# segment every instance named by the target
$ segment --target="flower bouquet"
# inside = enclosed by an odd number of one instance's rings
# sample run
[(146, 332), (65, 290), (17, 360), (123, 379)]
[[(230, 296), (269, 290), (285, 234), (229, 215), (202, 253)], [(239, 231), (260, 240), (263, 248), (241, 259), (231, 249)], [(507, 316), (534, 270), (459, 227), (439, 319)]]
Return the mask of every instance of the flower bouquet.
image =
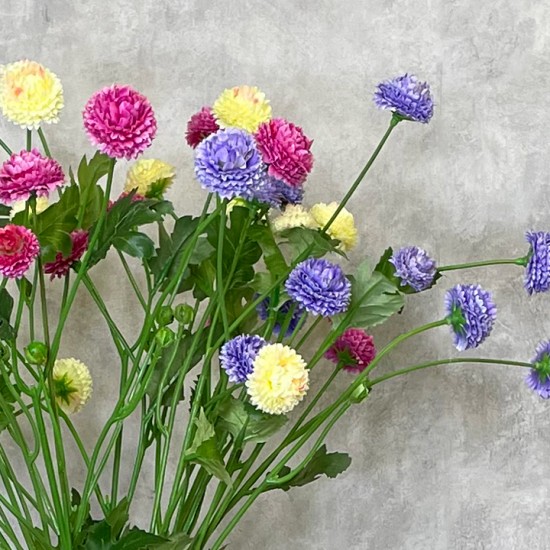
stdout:
[[(123, 188), (116, 161), (137, 159), (154, 140), (158, 125), (148, 99), (129, 86), (113, 85), (94, 93), (83, 109), (84, 129), (98, 152), (65, 171), (50, 150), (43, 128), (57, 121), (64, 99), (59, 78), (38, 63), (24, 60), (0, 68), (0, 104), (4, 117), (26, 130), (25, 148), (0, 141), (6, 158), (0, 168), (0, 430), (0, 547), (19, 549), (220, 549), (229, 543), (232, 530), (261, 494), (277, 490), (286, 491), (345, 471), (352, 461), (346, 453), (328, 451), (324, 439), (347, 409), (362, 405), (379, 383), (417, 370), (456, 363), (497, 364), (527, 368), (527, 384), (543, 398), (550, 397), (550, 341), (542, 341), (531, 361), (479, 357), (439, 358), (380, 374), (376, 367), (396, 346), (422, 332), (447, 326), (459, 351), (476, 348), (492, 333), (497, 311), (490, 292), (475, 284), (460, 284), (448, 290), (441, 312), (433, 321), (375, 346), (370, 330), (404, 309), (407, 294), (425, 292), (440, 282), (445, 271), (507, 263), (521, 266), (528, 294), (550, 289), (550, 233), (528, 232), (526, 249), (519, 258), (440, 266), (418, 245), (388, 251), (376, 262), (366, 259), (348, 273), (342, 266), (358, 239), (352, 213), (345, 208), (391, 134), (402, 123), (431, 121), (434, 106), (428, 85), (407, 74), (377, 85), (374, 104), (391, 112), (388, 130), (342, 200), (306, 208), (301, 204), (313, 164), (312, 142), (298, 125), (273, 116), (270, 103), (257, 87), (232, 87), (190, 118), (185, 139), (194, 152), (194, 176), (207, 192), (200, 216), (178, 215), (167, 196), (176, 174), (174, 167), (158, 159), (140, 159), (130, 165)], [(98, 395), (90, 402), (93, 375), (101, 368), (61, 354), (64, 335), (71, 329), (67, 322), (78, 292), (87, 292), (104, 320), (117, 355), (108, 368), (120, 387), (112, 403)], [(119, 328), (94, 280), (94, 266), (108, 257), (121, 264), (141, 315), (138, 338)], [(71, 416), (84, 408), (109, 411), (96, 442), (83, 441)], [(84, 476), (71, 480), (67, 473), (68, 449), (76, 448)], [(152, 502), (138, 502), (137, 489), (151, 478)], [(151, 520), (137, 527), (129, 518), (136, 507)], [(127, 422), (139, 427), (139, 437), (128, 446)], [(155, 463), (152, 478), (142, 476), (146, 456)], [(348, 377), (344, 391), (334, 392), (335, 377)], [(323, 339), (317, 350), (309, 345), (313, 331)], [(63, 294), (55, 310), (52, 304), (57, 289)], [(307, 393), (312, 380), (319, 391)]]

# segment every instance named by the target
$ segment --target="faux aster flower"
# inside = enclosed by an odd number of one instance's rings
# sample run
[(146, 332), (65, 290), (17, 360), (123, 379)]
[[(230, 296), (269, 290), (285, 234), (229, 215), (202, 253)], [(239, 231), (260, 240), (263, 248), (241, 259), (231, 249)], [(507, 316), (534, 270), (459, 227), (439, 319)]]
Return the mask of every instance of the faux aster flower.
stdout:
[(446, 293), (445, 303), (449, 319), (454, 335), (455, 347), (460, 351), (478, 347), (492, 331), (496, 317), (497, 310), (490, 293), (486, 291), (479, 285), (457, 285)]
[(88, 232), (84, 230), (76, 230), (71, 233), (72, 248), (70, 254), (66, 257), (60, 252), (58, 252), (54, 261), (44, 264), (44, 272), (50, 275), (50, 279), (61, 278), (68, 274), (70, 269), (77, 261), (79, 261), (85, 252), (88, 246)]
[(226, 372), (230, 382), (237, 383), (241, 383), (246, 381), (253, 369), (253, 363), (259, 351), (267, 343), (264, 339), (256, 335), (249, 335), (243, 334), (230, 340), (223, 345), (219, 353), (220, 365)]
[(200, 111), (194, 114), (187, 123), (186, 140), (190, 147), (194, 148), (207, 137), (218, 130), (219, 126), (214, 117), (211, 107), (203, 107)]
[(88, 367), (79, 360), (71, 358), (59, 359), (55, 361), (52, 373), (53, 379), (53, 385), (56, 396), (56, 401), (61, 408), (66, 412), (70, 414), (78, 412), (83, 408), (91, 396), (92, 392), (92, 379)]
[(247, 391), (251, 402), (257, 409), (270, 414), (284, 414), (291, 411), (303, 398), (309, 388), (309, 375), (306, 363), (296, 351), (280, 343), (268, 344), (261, 348), (254, 362), (253, 370), (246, 382)]
[(16, 62), (0, 67), (0, 108), (7, 119), (23, 128), (36, 129), (43, 123), (56, 123), (59, 119), (59, 112), (64, 106), (62, 85), (57, 76), (37, 62), (26, 60)]
[(389, 261), (395, 266), (395, 276), (401, 279), (401, 286), (409, 286), (417, 292), (423, 291), (431, 286), (437, 271), (435, 262), (424, 249), (414, 246), (408, 246), (400, 249), (393, 254)]
[(419, 81), (414, 75), (405, 74), (379, 84), (374, 95), (374, 101), (377, 106), (382, 109), (389, 109), (407, 119), (424, 123), (428, 123), (432, 117), (433, 113), (433, 102), (428, 83)]
[(302, 227), (312, 229), (319, 227), (310, 212), (300, 205), (287, 205), (284, 210), (283, 213), (272, 220), (272, 228), (274, 232), (278, 232), (297, 227)]
[(351, 284), (339, 266), (321, 258), (311, 258), (298, 264), (291, 272), (285, 284), (286, 291), (292, 299), (301, 304), (310, 313), (327, 317), (346, 311), (349, 305), (351, 297)]
[(275, 208), (281, 208), (289, 204), (298, 204), (302, 202), (304, 191), (302, 185), (294, 187), (287, 184), (283, 181), (268, 175), (258, 180), (252, 191), (254, 199), (262, 203), (267, 204)]
[[(358, 233), (353, 216), (347, 209), (343, 208), (338, 214), (336, 218), (328, 229), (327, 233), (331, 239), (335, 239), (341, 242), (337, 247), (346, 252), (351, 250), (356, 246), (358, 238)], [(330, 220), (339, 206), (337, 202), (333, 202), (329, 204), (319, 203), (315, 205), (309, 210), (318, 227), (323, 228)]]
[(337, 364), (343, 361), (343, 369), (350, 373), (357, 374), (361, 372), (372, 362), (376, 355), (376, 350), (374, 344), (373, 338), (363, 330), (358, 328), (348, 328), (334, 343), (325, 354), (326, 358)]
[[(291, 300), (287, 300), (278, 308), (275, 318), (275, 323), (273, 329), (273, 334), (279, 334), (285, 322), (288, 323), (288, 327), (284, 336), (290, 336), (294, 331), (305, 313), (303, 306)], [(268, 319), (271, 310), (269, 296), (257, 305), (256, 309), (259, 317), (264, 321)], [(292, 314), (290, 320), (287, 320), (287, 317), (292, 310)]]
[(256, 87), (244, 85), (225, 89), (212, 106), (212, 111), (220, 127), (231, 127), (240, 128), (252, 133), (256, 131), (261, 123), (270, 120), (272, 111), (268, 101), (265, 97), (265, 94)]
[(195, 175), (204, 188), (212, 192), (218, 193), (221, 197), (230, 199), (238, 197), (249, 199), (253, 197), (254, 188), (265, 174), (265, 170), (255, 145), (253, 137), (243, 130), (235, 128), (221, 129), (202, 141), (195, 150)]
[(526, 382), (529, 388), (536, 392), (544, 399), (550, 399), (550, 340), (539, 343), (536, 349), (536, 354), (532, 361), (533, 366), (526, 378)]
[(94, 94), (87, 103), (83, 112), (84, 126), (92, 144), (98, 147), (100, 151), (111, 157), (128, 159), (136, 158), (146, 149), (150, 146), (156, 134), (157, 125), (153, 110), (147, 98), (129, 86), (114, 85), (106, 87)]
[(40, 197), (47, 196), (57, 187), (63, 185), (65, 177), (62, 169), (57, 161), (43, 156), (36, 148), (29, 151), (24, 150), (19, 153), (12, 154), (8, 160), (3, 163), (0, 169), (0, 202), (7, 204), (12, 204), (17, 201), (29, 199), (33, 193)]
[(526, 267), (524, 279), (524, 287), (530, 295), (540, 292), (547, 292), (550, 288), (550, 233), (541, 231), (542, 232), (526, 232), (526, 239), (531, 248), (528, 262)]
[(39, 243), (37, 238), (32, 231), (22, 226), (9, 224), (0, 229), (0, 274), (5, 277), (18, 279), (24, 276), (39, 253), (40, 249)]
[(131, 166), (127, 173), (126, 182), (124, 188), (124, 192), (129, 193), (135, 189), (137, 194), (149, 198), (156, 198), (161, 197), (164, 192), (172, 183), (175, 176), (175, 168), (171, 165), (159, 159), (140, 159)]

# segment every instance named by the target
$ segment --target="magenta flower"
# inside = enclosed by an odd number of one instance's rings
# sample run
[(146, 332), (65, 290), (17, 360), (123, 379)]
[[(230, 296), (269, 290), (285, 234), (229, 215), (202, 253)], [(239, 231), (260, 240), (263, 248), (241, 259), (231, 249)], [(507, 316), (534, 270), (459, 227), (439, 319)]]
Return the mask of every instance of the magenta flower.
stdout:
[(106, 87), (94, 94), (87, 103), (83, 112), (84, 126), (92, 144), (98, 147), (100, 151), (112, 157), (129, 159), (136, 158), (146, 149), (150, 146), (156, 134), (157, 124), (152, 108), (146, 97), (128, 86), (115, 85)]
[(354, 374), (359, 374), (372, 362), (376, 355), (376, 350), (374, 344), (373, 338), (364, 331), (357, 328), (349, 328), (343, 333), (325, 353), (325, 357), (337, 364), (341, 361), (344, 370)]
[(58, 162), (52, 159), (42, 156), (36, 148), (29, 151), (24, 150), (19, 153), (12, 154), (8, 160), (4, 162), (0, 169), (0, 203), (11, 204), (17, 201), (29, 199), (33, 193), (37, 196), (48, 196), (51, 191), (64, 183), (64, 173)]
[[(108, 212), (113, 207), (115, 203), (129, 195), (129, 192), (122, 192), (119, 196), (115, 201), (111, 200), (108, 201), (107, 210)], [(132, 197), (131, 202), (137, 202), (146, 200), (146, 197), (142, 195), (135, 193)]]
[(31, 264), (40, 252), (40, 248), (38, 240), (34, 233), (25, 227), (10, 224), (0, 229), (0, 274), (8, 278), (22, 278), (28, 270)]
[(210, 107), (203, 107), (202, 109), (193, 115), (187, 123), (186, 140), (190, 147), (194, 148), (208, 136), (216, 132), (220, 128), (213, 115)]
[(44, 264), (44, 272), (50, 275), (50, 280), (52, 280), (56, 277), (61, 278), (67, 274), (75, 262), (79, 261), (85, 252), (88, 246), (88, 232), (84, 230), (76, 230), (71, 233), (72, 247), (70, 254), (68, 256), (64, 257), (62, 253), (58, 252), (54, 261)]
[(310, 151), (312, 143), (304, 134), (301, 128), (281, 118), (277, 118), (261, 124), (256, 134), (257, 147), (265, 164), (268, 165), (268, 174), (283, 181), (292, 186), (299, 186), (304, 182), (313, 166), (313, 156)]

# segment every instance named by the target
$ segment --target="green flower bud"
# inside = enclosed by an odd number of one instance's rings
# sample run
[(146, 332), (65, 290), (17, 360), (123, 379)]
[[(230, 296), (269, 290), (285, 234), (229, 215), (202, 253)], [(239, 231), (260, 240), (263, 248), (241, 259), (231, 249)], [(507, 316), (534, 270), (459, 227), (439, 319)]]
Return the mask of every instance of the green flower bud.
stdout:
[(38, 341), (32, 341), (24, 350), (26, 359), (30, 364), (37, 365), (41, 365), (45, 363), (47, 359), (48, 355), (48, 350), (47, 346), (43, 343)]
[(355, 404), (359, 403), (365, 399), (368, 395), (370, 390), (369, 389), (367, 381), (364, 381), (354, 390), (350, 398), (350, 402)]
[(190, 305), (186, 304), (178, 304), (175, 309), (175, 315), (174, 313), (176, 319), (180, 324), (185, 325), (189, 324), (193, 321), (194, 317), (194, 310)]
[(160, 308), (157, 317), (157, 323), (161, 326), (165, 326), (171, 324), (174, 318), (174, 314), (172, 309), (170, 305), (165, 305)]
[(166, 327), (161, 327), (155, 335), (155, 339), (157, 344), (162, 348), (166, 347), (172, 343), (175, 339), (175, 333), (171, 329)]

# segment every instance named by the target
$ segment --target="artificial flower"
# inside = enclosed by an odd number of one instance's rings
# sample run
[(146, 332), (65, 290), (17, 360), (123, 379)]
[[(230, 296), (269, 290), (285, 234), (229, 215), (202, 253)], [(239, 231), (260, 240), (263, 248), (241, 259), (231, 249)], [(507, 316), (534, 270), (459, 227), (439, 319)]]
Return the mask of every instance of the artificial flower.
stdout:
[(393, 253), (389, 261), (395, 266), (395, 276), (401, 280), (401, 286), (409, 286), (417, 292), (423, 291), (432, 285), (436, 274), (436, 263), (423, 248), (413, 246), (404, 247)]
[(91, 396), (92, 392), (92, 379), (88, 367), (79, 360), (72, 358), (56, 359), (52, 372), (53, 384), (57, 403), (65, 412), (70, 414), (79, 412), (87, 402)]
[[(339, 246), (341, 250), (346, 252), (352, 249), (356, 246), (358, 238), (358, 233), (353, 216), (347, 209), (343, 208), (326, 231), (330, 238), (340, 241)], [(319, 228), (324, 228), (336, 211), (339, 205), (335, 201), (329, 204), (319, 203), (314, 205), (310, 210), (312, 216)]]
[(124, 188), (124, 192), (129, 193), (134, 190), (139, 195), (149, 198), (159, 198), (172, 183), (175, 176), (175, 168), (171, 165), (161, 160), (155, 159), (140, 159), (131, 166), (127, 173), (126, 182)]
[(550, 399), (550, 341), (544, 341), (539, 343), (536, 349), (536, 354), (531, 362), (533, 366), (526, 378), (526, 382), (528, 387), (537, 393), (544, 399)]
[(526, 232), (526, 239), (530, 246), (530, 253), (524, 276), (524, 287), (531, 296), (534, 293), (545, 292), (550, 289), (550, 233), (541, 231), (542, 232)]
[(24, 276), (39, 253), (40, 249), (39, 243), (37, 238), (31, 230), (26, 227), (10, 224), (0, 228), (0, 273), (3, 277), (20, 279)]
[(187, 124), (186, 141), (190, 147), (194, 148), (207, 137), (219, 129), (219, 125), (218, 125), (210, 107), (203, 107), (202, 109), (191, 117)]
[(62, 252), (58, 252), (54, 261), (44, 264), (44, 272), (50, 275), (50, 279), (52, 280), (57, 277), (61, 278), (68, 274), (70, 269), (75, 263), (81, 259), (88, 246), (88, 232), (84, 230), (75, 230), (70, 235), (72, 243), (71, 251), (68, 256), (63, 256)]
[(267, 343), (264, 339), (256, 335), (247, 335), (243, 334), (232, 339), (225, 343), (222, 347), (219, 355), (220, 365), (227, 374), (230, 382), (241, 383), (246, 381), (253, 369), (253, 363), (259, 351)]
[(360, 373), (372, 362), (376, 355), (376, 351), (372, 336), (368, 334), (363, 330), (358, 328), (347, 328), (343, 334), (339, 336), (325, 354), (326, 358), (337, 364), (341, 363), (344, 370), (354, 374)]
[[(16, 214), (24, 211), (28, 203), (28, 202), (24, 200), (20, 200), (12, 204), (10, 212), (10, 220), (13, 220)], [(41, 213), (49, 207), (49, 201), (47, 197), (37, 197), (35, 207), (37, 215)]]
[(271, 117), (271, 107), (263, 92), (256, 87), (244, 85), (225, 89), (215, 102), (212, 108), (213, 113), (220, 127), (232, 127), (241, 128), (249, 132), (254, 133), (262, 122), (268, 121)]
[(298, 227), (313, 229), (317, 228), (317, 224), (310, 212), (300, 205), (288, 205), (280, 215), (271, 221), (273, 232), (281, 232), (287, 229)]
[[(274, 313), (274, 323), (272, 331), (275, 334), (279, 334), (283, 326), (287, 326), (285, 334), (287, 337), (293, 334), (294, 331), (305, 314), (304, 308), (298, 303), (291, 300), (286, 300), (283, 304), (278, 307)], [(262, 321), (266, 321), (272, 312), (272, 308), (270, 306), (270, 298), (267, 297), (259, 303), (256, 308), (258, 315)]]

